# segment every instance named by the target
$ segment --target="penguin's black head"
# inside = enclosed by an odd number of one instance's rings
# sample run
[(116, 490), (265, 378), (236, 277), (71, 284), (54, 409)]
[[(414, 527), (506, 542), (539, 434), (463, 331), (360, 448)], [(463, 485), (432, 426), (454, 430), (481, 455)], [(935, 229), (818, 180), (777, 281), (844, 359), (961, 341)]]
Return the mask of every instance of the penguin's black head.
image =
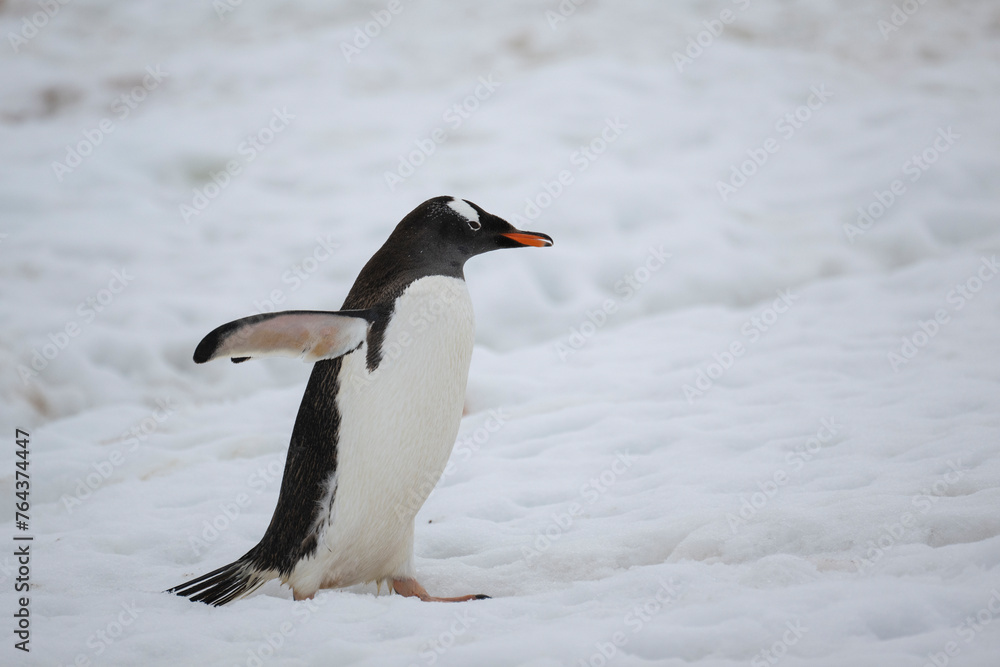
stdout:
[(476, 255), (498, 249), (530, 246), (539, 247), (552, 246), (552, 239), (546, 234), (519, 230), (503, 219), (487, 212), (477, 205), (468, 201), (448, 196), (441, 196), (426, 201), (418, 206), (401, 221), (390, 238), (397, 252), (402, 252), (412, 259), (419, 259), (441, 265), (441, 273), (447, 275), (452, 274), (455, 268), (460, 272), (466, 260)]

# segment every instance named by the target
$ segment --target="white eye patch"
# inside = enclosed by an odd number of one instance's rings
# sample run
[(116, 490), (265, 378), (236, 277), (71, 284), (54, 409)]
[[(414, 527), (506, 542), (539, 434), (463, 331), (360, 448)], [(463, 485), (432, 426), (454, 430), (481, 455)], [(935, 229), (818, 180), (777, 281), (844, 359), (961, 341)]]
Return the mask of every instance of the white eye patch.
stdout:
[(462, 216), (469, 222), (469, 226), (474, 230), (481, 229), (481, 224), (478, 212), (466, 201), (458, 199), (452, 199), (447, 205)]

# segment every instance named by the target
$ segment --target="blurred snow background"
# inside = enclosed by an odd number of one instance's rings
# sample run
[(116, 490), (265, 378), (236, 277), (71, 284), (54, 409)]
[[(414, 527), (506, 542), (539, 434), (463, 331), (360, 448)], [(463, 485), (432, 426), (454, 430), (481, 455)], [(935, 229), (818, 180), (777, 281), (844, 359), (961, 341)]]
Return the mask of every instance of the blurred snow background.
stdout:
[[(1000, 650), (1000, 352), (1000, 268), (1000, 7), (991, 2), (736, 1), (443, 3), (7, 1), (0, 6), (0, 359), (4, 433), (10, 434), (0, 493), (14, 499), (14, 427), (32, 432), (32, 653), (3, 648), (4, 664), (454, 665), (993, 665)], [(211, 609), (157, 592), (233, 560), (257, 542), (272, 514), (288, 437), (309, 367), (285, 360), (197, 367), (189, 359), (197, 341), (218, 324), (265, 309), (337, 309), (361, 266), (406, 212), (440, 193), (467, 198), (525, 228), (553, 235), (554, 248), (489, 254), (466, 266), (479, 324), (465, 419), (452, 463), (418, 518), (416, 553), (421, 580), (433, 594), (489, 593), (491, 601), (434, 606), (360, 589), (325, 592), (311, 605), (295, 604), (277, 584), (227, 608)], [(1, 559), (5, 610), (14, 611), (12, 555)]]

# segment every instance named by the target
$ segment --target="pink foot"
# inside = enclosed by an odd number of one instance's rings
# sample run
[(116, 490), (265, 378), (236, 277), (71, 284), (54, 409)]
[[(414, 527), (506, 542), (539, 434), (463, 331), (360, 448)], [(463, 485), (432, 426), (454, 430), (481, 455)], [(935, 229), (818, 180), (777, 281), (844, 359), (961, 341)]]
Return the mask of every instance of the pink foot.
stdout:
[(398, 594), (407, 597), (416, 597), (423, 601), (440, 602), (459, 602), (480, 599), (489, 599), (489, 596), (481, 594), (475, 594), (453, 597), (436, 597), (430, 596), (427, 592), (415, 579), (409, 578), (405, 579), (394, 579), (392, 583), (393, 590)]

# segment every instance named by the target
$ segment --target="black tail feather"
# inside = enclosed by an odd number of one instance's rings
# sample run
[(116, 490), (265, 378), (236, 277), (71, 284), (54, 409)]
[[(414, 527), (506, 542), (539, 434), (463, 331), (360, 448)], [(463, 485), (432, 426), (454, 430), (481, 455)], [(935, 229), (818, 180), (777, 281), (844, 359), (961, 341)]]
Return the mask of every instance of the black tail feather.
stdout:
[(251, 593), (277, 575), (271, 572), (258, 570), (249, 561), (242, 559), (174, 587), (165, 592), (187, 597), (194, 601), (203, 602), (211, 605), (220, 606)]

